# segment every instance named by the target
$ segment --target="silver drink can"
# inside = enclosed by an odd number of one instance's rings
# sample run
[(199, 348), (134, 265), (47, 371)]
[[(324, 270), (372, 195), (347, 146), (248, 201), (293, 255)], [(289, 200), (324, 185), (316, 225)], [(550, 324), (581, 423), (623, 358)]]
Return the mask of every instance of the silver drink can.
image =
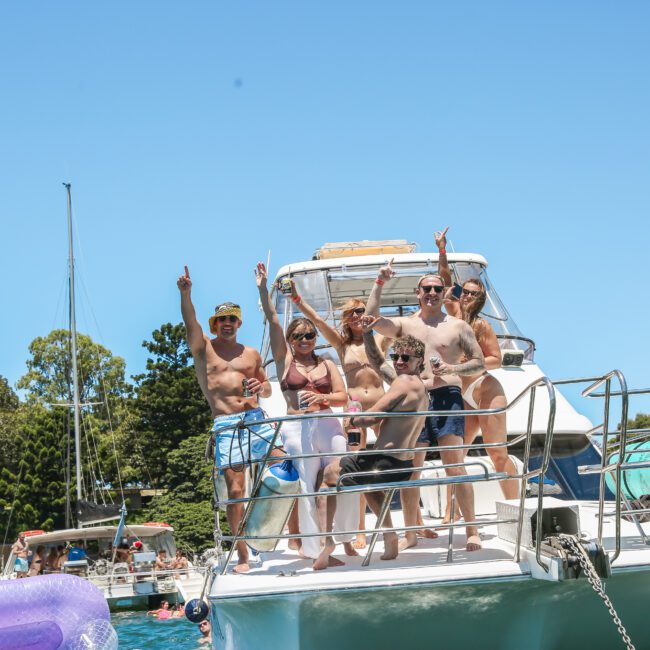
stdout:
[(248, 384), (248, 378), (247, 380), (246, 378), (242, 380), (243, 396), (246, 397), (252, 397), (253, 395), (252, 391), (249, 389)]
[(284, 277), (279, 281), (278, 285), (279, 289), (282, 294), (287, 295), (291, 294), (292, 288), (292, 283), (290, 278)]
[(309, 404), (304, 399), (306, 391), (298, 391), (297, 396), (298, 396), (299, 404), (299, 409), (302, 410), (306, 410), (309, 408)]
[(441, 361), (441, 357), (433, 355), (429, 358), (429, 362), (430, 362), (432, 368), (435, 368), (440, 365)]

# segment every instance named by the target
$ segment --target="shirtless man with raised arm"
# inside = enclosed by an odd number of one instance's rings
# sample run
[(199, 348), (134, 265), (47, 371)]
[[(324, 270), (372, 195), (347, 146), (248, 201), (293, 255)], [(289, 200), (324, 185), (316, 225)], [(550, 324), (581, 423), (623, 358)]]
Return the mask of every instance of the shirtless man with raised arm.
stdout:
[[(214, 420), (216, 465), (224, 475), (229, 499), (243, 498), (245, 490), (245, 463), (264, 458), (273, 437), (274, 429), (269, 425), (255, 425), (256, 421), (265, 419), (265, 415), (258, 405), (258, 396), (267, 397), (271, 395), (271, 387), (263, 370), (261, 356), (257, 350), (237, 342), (237, 332), (242, 324), (240, 306), (229, 302), (218, 305), (213, 316), (209, 318), (210, 331), (216, 336), (212, 340), (204, 333), (197, 319), (191, 296), (192, 282), (186, 265), (185, 272), (176, 282), (181, 294), (181, 311), (186, 328), (189, 347), (193, 357), (197, 380), (210, 407)], [(245, 506), (241, 503), (227, 505), (227, 517), (233, 535), (238, 530)], [(248, 572), (248, 549), (244, 541), (237, 544), (238, 560), (235, 573)], [(279, 451), (273, 450), (272, 455), (281, 455)], [(247, 428), (238, 428), (243, 423)]]
[[(484, 369), (484, 358), (471, 327), (462, 320), (448, 315), (442, 311), (445, 283), (439, 274), (428, 274), (419, 279), (416, 290), (420, 308), (419, 312), (409, 317), (388, 318), (380, 317), (373, 326), (380, 333), (393, 338), (410, 335), (423, 341), (426, 348), (425, 354), (427, 361), (421, 378), (429, 394), (429, 410), (441, 411), (462, 410), (461, 376), (479, 374)], [(448, 477), (467, 474), (463, 465), (463, 450), (444, 449), (448, 446), (463, 445), (464, 420), (462, 416), (428, 417), (418, 439), (418, 446), (429, 447), (437, 444), (444, 464), (460, 463), (460, 467), (447, 468)], [(394, 276), (390, 263), (380, 269), (379, 274), (369, 298), (366, 311), (370, 315), (378, 316), (383, 285)], [(402, 489), (402, 502), (406, 526), (416, 526), (419, 507), (419, 488)], [(474, 498), (472, 485), (465, 483), (456, 484), (456, 492), (461, 511), (466, 521), (474, 521)], [(466, 526), (467, 550), (472, 551), (482, 548), (476, 526)], [(415, 531), (408, 531), (400, 546), (401, 550), (418, 544)], [(414, 467), (422, 466), (426, 452), (417, 452), (414, 459)], [(436, 356), (439, 362), (434, 367), (428, 360)], [(413, 479), (419, 478), (420, 472), (414, 472)]]
[[(328, 486), (335, 487), (340, 475), (345, 477), (340, 481), (344, 485), (358, 485), (379, 484), (410, 480), (412, 473), (414, 452), (380, 453), (384, 451), (414, 447), (425, 420), (425, 416), (383, 417), (367, 416), (351, 417), (351, 423), (358, 426), (372, 427), (379, 432), (373, 449), (379, 453), (350, 455), (335, 460), (325, 468), (324, 481)], [(396, 375), (387, 392), (366, 412), (409, 412), (426, 411), (428, 406), (428, 395), (419, 373), (424, 369), (424, 343), (412, 336), (406, 336), (395, 341), (393, 345), (394, 352), (392, 356)], [(380, 559), (389, 560), (396, 558), (399, 551), (397, 533), (387, 532), (383, 534), (385, 551)], [(334, 540), (327, 536), (323, 550), (313, 566), (315, 570), (327, 568), (329, 559), (335, 548)], [(375, 514), (379, 515), (384, 496), (383, 491), (365, 493), (367, 502)], [(331, 531), (336, 506), (333, 500), (328, 500), (327, 521), (327, 530)], [(388, 528), (393, 528), (389, 510), (383, 522)], [(376, 472), (376, 474), (361, 476), (344, 476), (359, 472)], [(383, 470), (401, 470), (387, 473)]]

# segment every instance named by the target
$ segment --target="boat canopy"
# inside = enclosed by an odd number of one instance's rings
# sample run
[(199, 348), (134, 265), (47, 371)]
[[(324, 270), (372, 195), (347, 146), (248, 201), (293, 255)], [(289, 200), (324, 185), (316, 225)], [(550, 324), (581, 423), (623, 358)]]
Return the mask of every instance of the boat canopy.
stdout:
[[(419, 276), (438, 271), (438, 253), (405, 253), (401, 254), (364, 255), (314, 260), (286, 265), (280, 268), (276, 277), (276, 282), (289, 276), (295, 283), (299, 293), (330, 325), (340, 327), (340, 308), (348, 299), (357, 298), (367, 301), (377, 276), (378, 269), (392, 258), (395, 276), (382, 290), (381, 313), (385, 316), (406, 316), (418, 310), (418, 302), (415, 292)], [(481, 315), (492, 325), (503, 349), (518, 349), (524, 351), (526, 361), (532, 361), (534, 354), (534, 342), (522, 334), (499, 297), (487, 274), (487, 262), (484, 257), (474, 254), (450, 253), (448, 257), (453, 281), (461, 284), (472, 278), (480, 278), (487, 289), (487, 300)], [(298, 308), (289, 298), (273, 288), (272, 297), (285, 330), (291, 320), (301, 314)], [(266, 331), (262, 348), (264, 360), (270, 363), (270, 347)], [(318, 348), (329, 348), (326, 341), (319, 335)], [(327, 353), (336, 361), (334, 350)]]
[[(77, 528), (60, 530), (33, 535), (28, 538), (30, 545), (34, 547), (39, 544), (47, 545), (53, 543), (70, 541), (98, 539), (108, 539), (112, 540), (115, 536), (118, 526), (97, 526), (78, 529)], [(160, 525), (156, 526), (137, 524), (139, 525), (131, 525), (127, 524), (124, 528), (124, 537), (134, 536), (140, 538), (150, 538), (173, 533), (173, 528), (167, 525)]]

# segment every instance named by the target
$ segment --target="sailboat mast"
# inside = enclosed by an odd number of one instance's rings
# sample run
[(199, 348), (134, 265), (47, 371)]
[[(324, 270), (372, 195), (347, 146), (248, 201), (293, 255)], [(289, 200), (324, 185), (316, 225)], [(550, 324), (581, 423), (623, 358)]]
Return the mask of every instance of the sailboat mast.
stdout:
[(79, 388), (77, 358), (77, 335), (76, 328), (75, 295), (74, 263), (72, 217), (71, 183), (64, 183), (67, 194), (68, 233), (69, 267), (70, 325), (73, 380), (73, 398), (74, 420), (76, 475), (76, 489), (78, 502), (82, 497), (81, 480), (80, 411)]

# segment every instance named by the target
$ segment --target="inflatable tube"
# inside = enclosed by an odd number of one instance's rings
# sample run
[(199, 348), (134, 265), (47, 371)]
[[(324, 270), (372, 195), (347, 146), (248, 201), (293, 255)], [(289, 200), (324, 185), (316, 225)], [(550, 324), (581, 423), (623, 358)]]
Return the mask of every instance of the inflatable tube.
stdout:
[[(627, 498), (635, 501), (645, 494), (650, 494), (650, 468), (622, 471), (621, 485), (622, 491)], [(626, 457), (625, 461), (629, 463), (645, 461), (650, 461), (650, 441), (645, 441), (636, 443), (628, 444), (626, 448)], [(616, 493), (616, 487), (614, 478), (612, 473), (606, 473), (605, 478), (608, 488), (614, 493)], [(617, 462), (619, 457), (619, 453), (613, 453), (609, 459), (609, 463), (613, 464)], [(628, 453), (634, 450), (645, 450), (632, 454)]]
[(0, 650), (118, 650), (117, 635), (111, 625), (108, 606), (100, 590), (86, 580), (71, 575), (54, 574), (20, 579), (0, 581)]
[[(245, 535), (260, 535), (281, 534), (289, 516), (294, 500), (287, 498), (283, 499), (272, 499), (257, 501), (253, 503), (245, 530)], [(295, 494), (299, 492), (299, 479), (298, 474), (291, 460), (286, 460), (281, 463), (275, 464), (265, 469), (260, 484), (258, 496), (269, 496), (281, 494)], [(278, 540), (274, 538), (265, 540), (251, 540), (247, 541), (248, 546), (259, 552), (274, 550)]]

